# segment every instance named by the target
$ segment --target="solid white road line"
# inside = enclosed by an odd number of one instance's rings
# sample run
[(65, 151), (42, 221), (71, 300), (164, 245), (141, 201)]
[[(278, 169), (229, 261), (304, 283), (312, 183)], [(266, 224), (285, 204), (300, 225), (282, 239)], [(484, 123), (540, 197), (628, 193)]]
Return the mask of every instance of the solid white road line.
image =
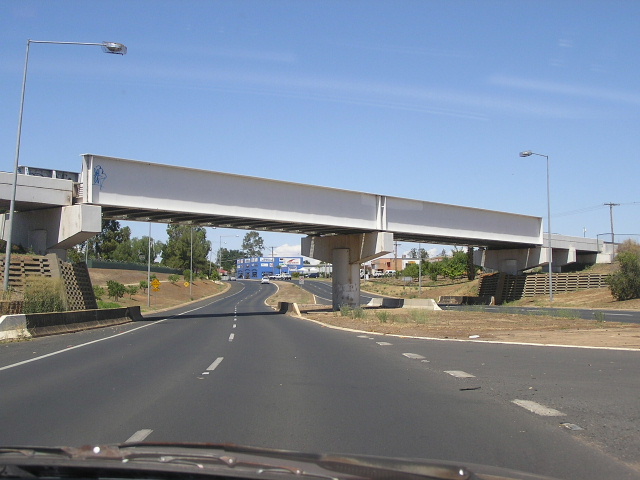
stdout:
[(136, 432), (124, 442), (127, 443), (134, 443), (141, 442), (147, 438), (153, 431), (152, 429), (141, 429)]
[(552, 408), (545, 406), (533, 401), (527, 400), (522, 400), (516, 399), (511, 402), (522, 407), (530, 411), (531, 412), (541, 416), (564, 416), (564, 413)]
[(470, 374), (466, 372), (457, 370), (453, 370), (449, 371), (444, 371), (444, 373), (446, 373), (457, 378), (475, 378), (475, 375)]
[(212, 371), (216, 369), (222, 361), (225, 358), (223, 357), (219, 357), (205, 370), (210, 371)]

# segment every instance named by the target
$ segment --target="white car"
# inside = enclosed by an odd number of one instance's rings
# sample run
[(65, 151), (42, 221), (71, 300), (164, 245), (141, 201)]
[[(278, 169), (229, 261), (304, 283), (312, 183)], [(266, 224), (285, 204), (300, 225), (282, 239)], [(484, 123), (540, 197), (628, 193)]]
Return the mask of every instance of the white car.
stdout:
[(263, 277), (261, 280), (261, 284), (269, 284), (270, 282), (269, 278), (267, 277)]

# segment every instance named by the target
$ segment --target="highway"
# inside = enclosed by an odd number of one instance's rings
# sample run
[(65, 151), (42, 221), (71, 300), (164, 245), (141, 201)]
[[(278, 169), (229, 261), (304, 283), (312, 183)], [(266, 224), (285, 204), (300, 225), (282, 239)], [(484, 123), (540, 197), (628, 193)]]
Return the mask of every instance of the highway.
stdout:
[(78, 445), (146, 440), (156, 442), (224, 442), (317, 452), (338, 452), (441, 459), (501, 466), (563, 478), (640, 478), (640, 470), (633, 470), (623, 462), (640, 464), (640, 416), (639, 387), (640, 356), (638, 352), (431, 341), (345, 332), (276, 313), (263, 302), (277, 287), (253, 281), (238, 281), (223, 295), (122, 326), (35, 339), (31, 341), (0, 344), (0, 411), (2, 415), (0, 445)]
[[(296, 280), (291, 281), (315, 296), (316, 303), (322, 305), (332, 305), (332, 285), (331, 281), (304, 279), (304, 281)], [(381, 296), (366, 292), (361, 292), (360, 299), (360, 305), (366, 305), (373, 298), (378, 298)]]

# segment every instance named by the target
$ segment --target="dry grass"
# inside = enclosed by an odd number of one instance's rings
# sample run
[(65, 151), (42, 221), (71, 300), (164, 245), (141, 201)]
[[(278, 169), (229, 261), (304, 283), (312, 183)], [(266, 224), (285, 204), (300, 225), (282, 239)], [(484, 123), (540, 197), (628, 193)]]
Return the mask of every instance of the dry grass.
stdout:
[[(169, 274), (158, 273), (157, 278), (162, 282), (158, 292), (151, 291), (150, 301), (150, 307), (147, 306), (147, 293), (141, 290), (130, 299), (128, 294), (117, 302), (122, 306), (141, 306), (141, 312), (154, 312), (167, 309), (172, 307), (218, 294), (229, 288), (227, 283), (215, 282), (208, 280), (195, 280), (191, 286), (185, 286), (183, 280), (172, 285), (168, 280)], [(147, 281), (147, 273), (142, 271), (102, 269), (89, 269), (91, 279), (94, 286), (106, 286), (108, 280), (115, 280), (126, 285), (138, 285), (141, 280)]]

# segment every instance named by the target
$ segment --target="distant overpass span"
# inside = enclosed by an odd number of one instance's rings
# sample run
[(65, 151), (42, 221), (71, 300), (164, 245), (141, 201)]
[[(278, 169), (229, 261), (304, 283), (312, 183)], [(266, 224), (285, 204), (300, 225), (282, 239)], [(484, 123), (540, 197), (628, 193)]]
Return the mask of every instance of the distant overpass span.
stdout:
[[(359, 297), (359, 264), (391, 252), (394, 240), (401, 241), (485, 247), (478, 259), (495, 269), (518, 270), (546, 262), (546, 249), (543, 248), (542, 218), (538, 217), (324, 187), (89, 154), (84, 154), (79, 181), (19, 175), (16, 215), (16, 242), (31, 246), (34, 250), (52, 251), (66, 249), (100, 232), (100, 218), (283, 232), (307, 235), (302, 241), (302, 254), (334, 264), (334, 307), (357, 302)], [(10, 198), (10, 174), (0, 174), (0, 202)], [(583, 241), (579, 248), (594, 254), (599, 249)], [(583, 251), (574, 248), (574, 257)]]

